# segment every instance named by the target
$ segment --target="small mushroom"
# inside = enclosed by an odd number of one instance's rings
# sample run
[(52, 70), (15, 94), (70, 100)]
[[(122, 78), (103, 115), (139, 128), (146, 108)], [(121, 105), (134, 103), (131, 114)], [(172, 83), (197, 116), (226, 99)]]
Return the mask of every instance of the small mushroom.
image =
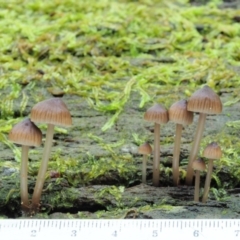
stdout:
[(10, 141), (22, 145), (21, 161), (20, 176), (20, 188), (21, 202), (22, 210), (27, 213), (29, 209), (28, 190), (28, 158), (29, 146), (37, 146), (41, 145), (42, 141), (42, 133), (40, 129), (32, 122), (28, 118), (18, 123), (14, 126), (10, 132), (8, 137)]
[(199, 159), (194, 160), (192, 166), (195, 171), (195, 184), (194, 197), (194, 201), (199, 202), (199, 198), (200, 182), (200, 171), (204, 171), (206, 167), (205, 163), (202, 158), (197, 158)]
[(151, 145), (147, 142), (145, 142), (145, 143), (141, 145), (138, 149), (138, 152), (141, 154), (143, 154), (143, 158), (142, 171), (142, 183), (146, 183), (146, 173), (147, 163), (148, 155), (152, 153), (152, 149)]
[(60, 98), (52, 98), (38, 103), (32, 108), (31, 113), (31, 121), (38, 123), (47, 123), (48, 125), (46, 136), (46, 139), (43, 152), (43, 156), (42, 160), (38, 174), (36, 183), (33, 194), (32, 201), (32, 208), (33, 214), (38, 211), (40, 199), (45, 179), (45, 176), (47, 169), (52, 143), (54, 131), (54, 127), (55, 125), (68, 127), (72, 125), (72, 121), (70, 113), (65, 104)]
[(163, 106), (159, 104), (155, 104), (155, 105), (151, 107), (146, 111), (144, 115), (144, 119), (147, 121), (154, 122), (154, 147), (153, 152), (154, 150), (153, 165), (153, 185), (155, 186), (159, 186), (159, 178), (160, 172), (159, 168), (160, 164), (160, 124), (163, 124), (168, 122), (168, 111)]
[(178, 185), (179, 177), (179, 165), (180, 145), (181, 141), (182, 129), (183, 125), (188, 125), (192, 123), (193, 119), (193, 113), (187, 110), (187, 101), (185, 100), (180, 100), (172, 105), (169, 109), (168, 114), (169, 112), (169, 120), (174, 122), (175, 124), (176, 122), (176, 130), (174, 144), (173, 159), (172, 163), (173, 177), (173, 182), (176, 187)]
[(186, 182), (187, 186), (192, 184), (193, 174), (192, 163), (197, 156), (199, 150), (200, 142), (202, 138), (205, 122), (207, 114), (218, 114), (222, 112), (222, 105), (221, 101), (219, 97), (211, 88), (206, 85), (204, 87), (198, 90), (189, 98), (187, 106), (187, 110), (190, 111), (195, 112), (199, 112), (199, 119), (197, 128), (189, 158), (187, 169)]
[(47, 89), (53, 96), (54, 97), (59, 97), (59, 98), (63, 97), (65, 93), (61, 88), (56, 87), (52, 87)]
[(204, 191), (202, 201), (204, 203), (206, 203), (207, 200), (210, 187), (212, 173), (213, 165), (213, 160), (221, 159), (222, 153), (220, 146), (215, 142), (213, 142), (208, 145), (207, 146), (204, 150), (203, 155), (204, 157), (209, 159), (208, 163), (208, 167), (207, 174), (205, 182)]

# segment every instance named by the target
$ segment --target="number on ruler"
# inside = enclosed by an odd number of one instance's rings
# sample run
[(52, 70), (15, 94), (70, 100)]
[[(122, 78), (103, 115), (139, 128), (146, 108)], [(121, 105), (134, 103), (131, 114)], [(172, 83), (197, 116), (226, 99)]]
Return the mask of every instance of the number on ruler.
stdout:
[(71, 237), (76, 237), (77, 235), (77, 230), (72, 230), (71, 233)]
[(117, 231), (115, 230), (112, 235), (115, 237), (117, 237)]
[(158, 231), (157, 230), (153, 230), (152, 235), (152, 237), (157, 237), (158, 235)]
[(31, 230), (31, 235), (29, 236), (33, 237), (36, 237), (37, 231), (35, 230)]
[(240, 236), (240, 230), (235, 230), (235, 235), (236, 237)]
[(193, 233), (194, 238), (195, 237), (199, 237), (199, 231), (197, 230), (196, 229)]

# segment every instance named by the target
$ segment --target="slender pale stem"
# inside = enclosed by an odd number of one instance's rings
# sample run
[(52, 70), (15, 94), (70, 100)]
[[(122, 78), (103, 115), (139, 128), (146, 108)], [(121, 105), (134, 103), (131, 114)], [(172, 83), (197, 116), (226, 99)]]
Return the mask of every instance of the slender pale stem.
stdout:
[(158, 185), (159, 187), (160, 169), (159, 171), (160, 161), (160, 124), (156, 123), (155, 122), (154, 129), (154, 148), (153, 165), (153, 185), (157, 187)]
[(29, 146), (24, 146), (23, 144), (22, 149), (21, 161), (20, 176), (20, 186), (21, 202), (22, 208), (24, 211), (28, 209), (29, 205), (28, 194), (28, 156)]
[(148, 157), (145, 153), (143, 156), (142, 172), (142, 183), (146, 183), (146, 175), (147, 161)]
[(39, 204), (42, 192), (43, 187), (45, 180), (45, 175), (47, 170), (50, 153), (52, 145), (53, 136), (54, 130), (54, 125), (50, 124), (48, 124), (48, 127), (46, 135), (46, 139), (44, 147), (42, 160), (40, 168), (38, 174), (37, 179), (34, 190), (32, 201), (32, 209), (35, 211), (37, 211), (39, 207)]
[(192, 147), (189, 158), (189, 160), (187, 168), (186, 183), (188, 185), (192, 185), (193, 173), (194, 171), (192, 167), (192, 162), (193, 164), (194, 159), (196, 159), (199, 149), (200, 145), (200, 142), (202, 138), (204, 127), (206, 119), (206, 114), (202, 113), (200, 113), (199, 118), (198, 124)]
[(176, 186), (178, 185), (179, 177), (179, 163), (180, 147), (182, 131), (182, 125), (180, 124), (176, 124), (176, 131), (174, 143), (173, 161), (172, 161), (173, 179), (174, 186)]
[(206, 178), (205, 183), (203, 196), (202, 201), (204, 203), (206, 203), (207, 199), (208, 199), (208, 195), (210, 187), (212, 173), (213, 165), (213, 159), (209, 159), (208, 165), (208, 169)]
[(199, 197), (200, 183), (200, 171), (198, 170), (196, 170), (195, 177), (195, 185), (194, 196), (194, 200), (195, 202), (199, 202)]

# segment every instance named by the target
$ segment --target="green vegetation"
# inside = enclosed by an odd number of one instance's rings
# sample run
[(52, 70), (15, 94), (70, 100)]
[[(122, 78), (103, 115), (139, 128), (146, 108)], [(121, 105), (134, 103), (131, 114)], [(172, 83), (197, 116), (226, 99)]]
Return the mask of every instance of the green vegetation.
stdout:
[(43, 98), (38, 85), (58, 87), (69, 94), (75, 94), (86, 99), (91, 106), (99, 111), (110, 112), (112, 116), (102, 129), (109, 129), (122, 111), (132, 92), (139, 91), (141, 95), (138, 106), (143, 107), (147, 101), (157, 101), (159, 93), (168, 91), (170, 86), (176, 86), (185, 90), (187, 95), (199, 85), (206, 83), (217, 90), (229, 87), (239, 87), (239, 75), (230, 66), (239, 66), (238, 54), (240, 27), (233, 19), (238, 14), (237, 10), (229, 9), (218, 9), (216, 3), (212, 2), (204, 6), (192, 6), (185, 1), (109, 1), (105, 0), (88, 2), (84, 1), (63, 1), (59, 2), (14, 0), (3, 4), (0, 12), (1, 42), (1, 79), (0, 88), (4, 94), (1, 104), (1, 115), (4, 119), (13, 116), (14, 112), (12, 108), (13, 104), (17, 99), (21, 99), (19, 114), (23, 113), (29, 98), (26, 94), (27, 89), (33, 91), (35, 103)]
[[(89, 108), (106, 116), (105, 121), (100, 127), (102, 132), (110, 132), (134, 94), (140, 94), (136, 107), (140, 110), (154, 102), (161, 102), (167, 107), (181, 96), (188, 97), (199, 86), (207, 84), (217, 92), (223, 89), (234, 88), (232, 98), (223, 104), (227, 107), (240, 101), (239, 95), (240, 79), (240, 25), (236, 17), (240, 14), (238, 9), (225, 9), (219, 8), (221, 1), (208, 1), (203, 5), (197, 6), (186, 0), (141, 0), (137, 1), (123, 0), (118, 1), (110, 0), (77, 1), (71, 0), (52, 1), (42, 0), (13, 0), (9, 1), (1, 1), (0, 18), (0, 90), (1, 94), (0, 109), (0, 142), (6, 148), (12, 150), (14, 161), (9, 159), (0, 162), (0, 167), (14, 169), (12, 175), (6, 175), (0, 182), (13, 176), (17, 179), (20, 156), (20, 149), (6, 139), (12, 126), (29, 114), (29, 109), (37, 102), (45, 99), (49, 89), (56, 88), (64, 91), (67, 96), (77, 96), (81, 102), (86, 102)], [(131, 153), (121, 154), (116, 150), (127, 142), (124, 136), (113, 143), (89, 130), (83, 131), (83, 136), (93, 142), (106, 152), (106, 156), (96, 156), (86, 151), (85, 157), (76, 154), (75, 158), (64, 156), (61, 146), (52, 154), (49, 166), (50, 171), (55, 171), (73, 187), (88, 185), (94, 183), (107, 183), (113, 175), (116, 186), (99, 195), (113, 195), (121, 206), (120, 185), (128, 186), (140, 180), (140, 169)], [(215, 137), (223, 149), (223, 158), (216, 162), (216, 169), (213, 176), (215, 187), (221, 189), (233, 187), (240, 183), (240, 146), (238, 137), (239, 121), (233, 121), (229, 120), (221, 133), (205, 137), (202, 144), (203, 147)], [(147, 137), (138, 133), (131, 133), (131, 143), (139, 144), (145, 141)], [(35, 159), (31, 162), (29, 171), (31, 180), (35, 179), (39, 164)], [(7, 200), (16, 193), (18, 181), (15, 188), (1, 194)], [(167, 179), (171, 174), (171, 168), (162, 166), (162, 172)], [(165, 145), (172, 143), (174, 136), (168, 136), (163, 140)], [(180, 167), (181, 178), (185, 177), (185, 160)], [(60, 135), (68, 134), (67, 129), (55, 128)], [(32, 149), (29, 154), (39, 156), (40, 150)], [(212, 191), (216, 198), (223, 198), (213, 187)], [(55, 201), (63, 199), (56, 195)], [(46, 126), (40, 125), (41, 129), (45, 130)], [(48, 184), (51, 184), (49, 172)], [(224, 171), (224, 176), (218, 175)], [(231, 174), (231, 179), (225, 180)]]

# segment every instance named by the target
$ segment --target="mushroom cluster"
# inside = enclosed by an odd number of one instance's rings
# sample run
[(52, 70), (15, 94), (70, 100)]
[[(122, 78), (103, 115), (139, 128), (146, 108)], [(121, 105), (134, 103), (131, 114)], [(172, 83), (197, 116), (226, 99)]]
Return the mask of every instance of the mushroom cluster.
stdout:
[(206, 86), (204, 86), (204, 87), (198, 90), (192, 95), (188, 101), (187, 109), (190, 111), (199, 113), (199, 118), (195, 136), (189, 158), (188, 166), (187, 169), (186, 182), (187, 186), (192, 184), (193, 174), (192, 164), (194, 160), (196, 158), (199, 151), (200, 144), (202, 137), (205, 123), (207, 114), (220, 114), (222, 111), (222, 103), (219, 97), (210, 87)]
[[(55, 125), (67, 127), (72, 125), (72, 121), (70, 113), (66, 105), (60, 98), (56, 97), (38, 103), (31, 109), (30, 117), (15, 125), (9, 134), (9, 140), (22, 145), (22, 156), (20, 174), (20, 186), (22, 210), (28, 214), (34, 214), (39, 211), (41, 195), (45, 180), (53, 139)], [(222, 104), (218, 95), (208, 86), (205, 86), (198, 90), (187, 100), (181, 100), (173, 104), (168, 110), (162, 105), (156, 104), (148, 109), (144, 115), (144, 119), (154, 123), (154, 136), (153, 159), (153, 186), (159, 186), (160, 176), (160, 125), (165, 124), (170, 120), (176, 123), (176, 130), (174, 143), (172, 167), (173, 171), (173, 183), (176, 187), (179, 183), (179, 161), (181, 138), (183, 125), (191, 124), (193, 120), (193, 112), (199, 113), (199, 119), (195, 136), (190, 154), (187, 169), (186, 182), (187, 186), (192, 184), (194, 170), (196, 170), (195, 177), (195, 192), (194, 200), (199, 202), (199, 182), (200, 176), (199, 171), (205, 170), (205, 163), (200, 159), (196, 160), (199, 150), (200, 142), (202, 137), (207, 114), (219, 114), (222, 110)], [(28, 171), (28, 154), (29, 146), (37, 146), (41, 145), (42, 139), (42, 133), (35, 123), (42, 123), (47, 124), (46, 138), (43, 153), (42, 160), (37, 177), (36, 183), (31, 202), (28, 198), (28, 185), (27, 181)], [(217, 143), (211, 143), (204, 151), (203, 156), (209, 159), (208, 165), (208, 169), (202, 201), (206, 203), (209, 191), (213, 166), (213, 159), (219, 159), (221, 156), (221, 150)], [(142, 177), (142, 182), (146, 184), (146, 168), (148, 156), (152, 153), (152, 147), (146, 141), (139, 149), (139, 153), (143, 154)]]
[[(207, 200), (210, 187), (213, 165), (213, 160), (217, 160), (221, 158), (222, 154), (222, 152), (220, 146), (215, 142), (211, 142), (211, 143), (207, 145), (203, 152), (203, 157), (209, 159), (208, 163), (206, 179), (205, 180), (204, 190), (202, 200), (203, 203), (206, 203)], [(195, 170), (195, 184), (194, 201), (198, 202), (199, 200), (200, 177), (200, 171), (204, 171), (206, 167), (204, 160), (201, 158), (197, 158), (199, 159), (194, 160), (192, 166), (193, 170)]]
[[(196, 165), (193, 166), (193, 162), (197, 158), (201, 141), (203, 134), (207, 114), (218, 114), (222, 112), (222, 103), (219, 97), (209, 86), (205, 85), (205, 86), (198, 90), (187, 100), (181, 100), (175, 103), (167, 110), (163, 105), (157, 104), (147, 110), (144, 115), (144, 119), (148, 121), (154, 122), (154, 143), (153, 154), (154, 152), (153, 161), (153, 185), (158, 187), (160, 178), (160, 124), (168, 123), (168, 120), (173, 121), (176, 125), (176, 131), (174, 143), (173, 156), (172, 166), (173, 178), (173, 183), (176, 187), (179, 183), (179, 161), (181, 138), (182, 131), (183, 125), (190, 125), (193, 121), (193, 116), (194, 112), (199, 114), (199, 118), (197, 127), (196, 132), (190, 153), (189, 158), (187, 169), (186, 180), (186, 185), (192, 185), (193, 178)], [(198, 178), (198, 169), (196, 172)]]
[[(51, 150), (54, 131), (54, 127), (55, 125), (68, 127), (72, 125), (72, 121), (70, 113), (67, 107), (63, 101), (59, 98), (50, 98), (52, 99), (45, 100), (36, 104), (31, 110), (30, 119), (26, 119), (19, 123), (14, 126), (9, 134), (9, 139), (15, 143), (22, 145), (22, 155), (20, 175), (21, 202), (22, 206), (22, 210), (27, 214), (34, 214), (39, 211), (40, 204), (40, 200), (44, 183), (49, 159)], [(45, 143), (44, 147), (42, 160), (38, 174), (36, 182), (31, 203), (29, 203), (28, 196), (27, 176), (28, 156), (28, 152), (29, 146), (39, 146), (42, 141), (42, 134), (39, 128), (34, 123), (43, 123), (48, 124)]]

